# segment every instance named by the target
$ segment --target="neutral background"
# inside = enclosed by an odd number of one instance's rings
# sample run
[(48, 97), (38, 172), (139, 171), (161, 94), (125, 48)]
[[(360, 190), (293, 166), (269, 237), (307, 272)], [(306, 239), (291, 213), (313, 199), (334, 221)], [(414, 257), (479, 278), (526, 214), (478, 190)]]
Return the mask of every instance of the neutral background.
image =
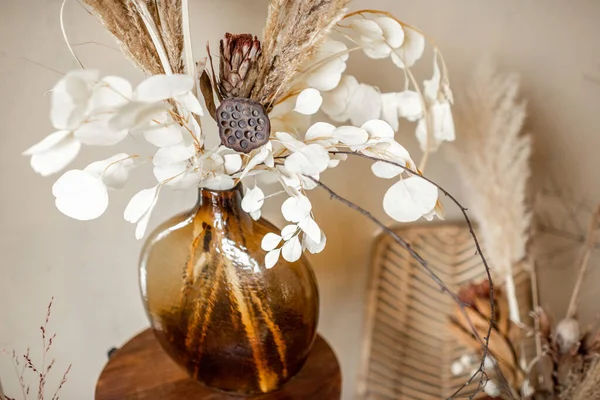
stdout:
[[(60, 0), (0, 0), (0, 290), (0, 349), (23, 351), (30, 345), (35, 358), (39, 353), (39, 327), (51, 296), (56, 297), (49, 329), (57, 333), (53, 355), (57, 359), (55, 375), (70, 362), (73, 368), (61, 399), (90, 399), (109, 348), (121, 344), (147, 324), (138, 292), (136, 262), (141, 243), (134, 239), (133, 228), (122, 220), (122, 212), (129, 198), (142, 187), (149, 187), (152, 177), (140, 171), (126, 191), (112, 195), (110, 211), (100, 220), (84, 223), (65, 218), (55, 209), (50, 189), (54, 179), (44, 179), (34, 174), (20, 152), (52, 131), (48, 117), (49, 99), (43, 94), (53, 86), (62, 73), (76, 67), (62, 41), (59, 22)], [(600, 145), (600, 85), (593, 81), (600, 78), (600, 1), (518, 0), (496, 1), (456, 0), (451, 1), (355, 0), (351, 8), (385, 8), (434, 37), (447, 59), (454, 89), (459, 93), (479, 59), (488, 53), (503, 69), (523, 74), (523, 92), (529, 104), (528, 127), (536, 137), (536, 181), (552, 175), (573, 199), (600, 200)], [(329, 237), (328, 250), (313, 259), (322, 294), (322, 315), (319, 329), (334, 347), (342, 364), (344, 377), (344, 399), (351, 399), (358, 369), (363, 307), (370, 247), (376, 230), (362, 218), (329, 201), (322, 193), (316, 193), (316, 215)], [(215, 46), (224, 31), (260, 33), (265, 16), (267, 0), (191, 0), (196, 54), (201, 54), (207, 39)], [(388, 182), (371, 179), (367, 163), (353, 162), (326, 175), (326, 181), (361, 204), (377, 211)], [(572, 264), (549, 265), (540, 265), (543, 302), (560, 317), (574, 279)], [(116, 50), (93, 43), (76, 47), (84, 65), (99, 69), (103, 75), (117, 74), (138, 82), (143, 77)], [(111, 37), (74, 1), (69, 1), (66, 10), (66, 24), (72, 43), (97, 42), (114, 47)], [(401, 89), (398, 71), (386, 63), (377, 63), (378, 72), (366, 67), (362, 57), (354, 57), (349, 70), (362, 80), (377, 85), (386, 91)], [(440, 153), (434, 160), (427, 173), (460, 196), (460, 185), (452, 167)], [(589, 322), (598, 311), (600, 273), (595, 270), (585, 282), (582, 316)], [(173, 193), (161, 199), (153, 224), (190, 205), (195, 193)], [(8, 356), (0, 355), (0, 377), (5, 388), (16, 397), (17, 382)], [(75, 165), (81, 167), (94, 160), (112, 155), (115, 149), (85, 150)], [(413, 127), (405, 127), (399, 140), (407, 144), (418, 159), (413, 137)], [(422, 79), (429, 78), (432, 66), (426, 61), (416, 71)], [(278, 221), (275, 206), (266, 213)], [(456, 211), (449, 210), (449, 217), (457, 217)]]

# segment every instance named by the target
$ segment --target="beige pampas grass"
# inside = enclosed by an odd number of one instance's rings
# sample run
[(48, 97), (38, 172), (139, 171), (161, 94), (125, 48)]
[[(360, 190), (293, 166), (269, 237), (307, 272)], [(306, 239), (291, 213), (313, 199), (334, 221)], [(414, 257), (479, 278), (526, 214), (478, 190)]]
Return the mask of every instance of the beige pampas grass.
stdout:
[(279, 99), (287, 94), (288, 90), (292, 87), (294, 75), (305, 62), (311, 58), (330, 32), (332, 28), (344, 15), (349, 0), (272, 0), (269, 7), (269, 13), (264, 33), (262, 57), (259, 63), (257, 84), (252, 92), (252, 98), (264, 104), (274, 104)]
[(493, 266), (495, 275), (504, 279), (512, 320), (520, 323), (519, 310), (514, 289), (513, 268), (525, 259), (531, 224), (531, 214), (527, 204), (527, 184), (530, 174), (531, 136), (523, 132), (526, 109), (525, 102), (519, 99), (519, 78), (514, 74), (497, 73), (488, 60), (481, 63), (463, 96), (456, 101), (459, 107), (457, 122), (457, 141), (453, 148), (453, 160), (459, 172), (468, 196), (468, 207), (478, 221), (488, 258)]
[(184, 40), (182, 20), (182, 0), (162, 0), (156, 2), (157, 6), (158, 15), (160, 19), (160, 31), (173, 73), (180, 74), (185, 72), (183, 59), (184, 45)]
[[(123, 52), (141, 69), (148, 75), (161, 74), (170, 69), (174, 73), (184, 73), (183, 58), (184, 39), (183, 34), (181, 0), (84, 0), (90, 10), (113, 35), (119, 43)], [(168, 66), (162, 63), (156, 45), (156, 38), (153, 38), (147, 27), (149, 22), (156, 27), (156, 32), (160, 37), (161, 46), (164, 50), (168, 59)], [(147, 11), (147, 15), (151, 21), (145, 21), (140, 12), (140, 6)]]
[(124, 0), (83, 0), (89, 6), (90, 10), (116, 39), (120, 45), (123, 52), (141, 69), (148, 75), (160, 74), (165, 73), (150, 36), (133, 2)]

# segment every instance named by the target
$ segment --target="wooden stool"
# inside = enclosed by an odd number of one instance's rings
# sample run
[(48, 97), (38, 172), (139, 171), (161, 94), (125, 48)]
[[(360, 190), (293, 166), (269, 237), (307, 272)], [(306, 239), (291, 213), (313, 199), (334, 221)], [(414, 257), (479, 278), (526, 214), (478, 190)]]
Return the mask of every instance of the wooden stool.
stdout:
[(96, 400), (238, 400), (339, 400), (341, 391), (341, 376), (339, 364), (333, 351), (323, 338), (318, 335), (304, 368), (278, 392), (262, 395), (245, 397), (221, 392), (204, 386), (189, 377), (161, 348), (152, 331), (149, 328), (136, 336), (112, 354), (97, 383), (95, 396)]

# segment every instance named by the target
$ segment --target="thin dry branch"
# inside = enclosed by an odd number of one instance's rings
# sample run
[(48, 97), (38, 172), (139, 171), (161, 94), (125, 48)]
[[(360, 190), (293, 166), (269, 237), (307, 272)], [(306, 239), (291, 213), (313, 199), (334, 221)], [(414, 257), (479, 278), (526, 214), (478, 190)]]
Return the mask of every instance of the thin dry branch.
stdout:
[[(483, 389), (488, 379), (485, 369), (485, 362), (489, 354), (489, 342), (495, 322), (495, 304), (494, 287), (490, 268), (482, 250), (466, 208), (452, 195), (440, 185), (405, 166), (398, 163), (352, 151), (330, 151), (330, 154), (346, 154), (386, 163), (400, 168), (410, 174), (421, 178), (435, 186), (460, 209), (476, 246), (477, 252), (483, 263), (490, 286), (490, 320), (485, 336), (481, 337), (473, 323), (466, 309), (467, 305), (462, 302), (456, 293), (449, 289), (446, 285), (429, 266), (426, 260), (408, 243), (375, 217), (371, 213), (352, 202), (339, 195), (322, 182), (310, 176), (306, 177), (328, 192), (330, 196), (362, 214), (373, 222), (408, 252), (421, 266), (439, 287), (441, 291), (449, 295), (460, 308), (462, 314), (471, 329), (471, 333), (480, 344), (483, 355), (479, 367), (471, 376), (464, 385), (457, 389), (447, 400), (455, 399), (479, 377), (479, 382), (476, 390), (468, 395), (468, 399), (474, 399)], [(509, 393), (510, 399), (515, 397)]]
[(571, 297), (566, 318), (575, 318), (577, 311), (577, 304), (582, 283), (587, 270), (589, 259), (594, 248), (597, 240), (598, 229), (600, 224), (600, 204), (591, 216), (586, 236), (586, 239), (584, 247), (582, 251), (579, 272), (575, 287)]

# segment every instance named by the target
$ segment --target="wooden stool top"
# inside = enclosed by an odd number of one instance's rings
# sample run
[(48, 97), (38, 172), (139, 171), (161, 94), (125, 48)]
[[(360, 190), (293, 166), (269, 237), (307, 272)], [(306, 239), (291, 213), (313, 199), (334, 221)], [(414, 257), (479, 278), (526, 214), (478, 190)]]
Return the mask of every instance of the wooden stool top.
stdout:
[(150, 329), (137, 335), (114, 353), (105, 367), (97, 383), (95, 400), (182, 400), (305, 400), (309, 399), (322, 400), (339, 400), (341, 391), (341, 376), (339, 364), (333, 350), (321, 336), (317, 337), (305, 365), (296, 377), (292, 378), (281, 390), (269, 394), (245, 397), (216, 391), (200, 384), (188, 376), (163, 350)]

